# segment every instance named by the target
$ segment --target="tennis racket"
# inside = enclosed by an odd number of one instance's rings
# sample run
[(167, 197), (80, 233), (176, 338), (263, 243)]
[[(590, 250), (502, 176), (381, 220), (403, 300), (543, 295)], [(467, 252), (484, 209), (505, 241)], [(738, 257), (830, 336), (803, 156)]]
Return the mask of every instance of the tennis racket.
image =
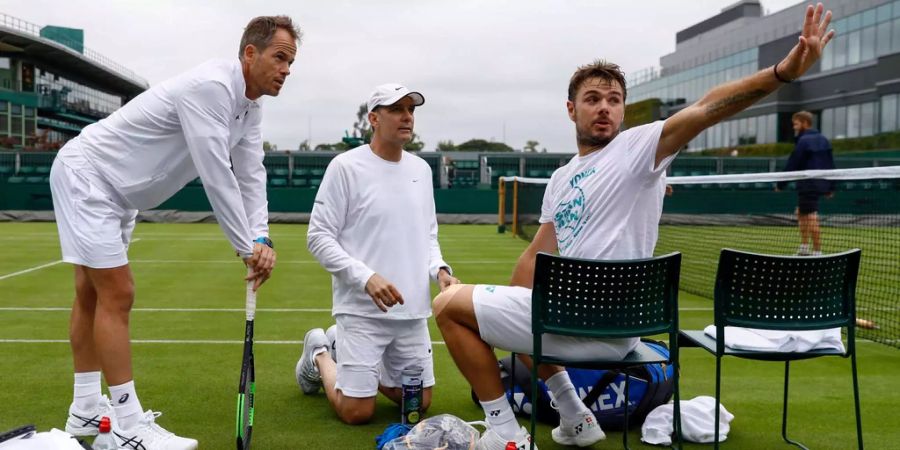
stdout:
[(256, 305), (256, 294), (253, 290), (254, 281), (248, 281), (246, 289), (246, 322), (242, 365), (238, 392), (236, 426), (236, 442), (238, 450), (250, 450), (250, 445), (254, 416), (255, 374), (253, 348), (254, 320)]

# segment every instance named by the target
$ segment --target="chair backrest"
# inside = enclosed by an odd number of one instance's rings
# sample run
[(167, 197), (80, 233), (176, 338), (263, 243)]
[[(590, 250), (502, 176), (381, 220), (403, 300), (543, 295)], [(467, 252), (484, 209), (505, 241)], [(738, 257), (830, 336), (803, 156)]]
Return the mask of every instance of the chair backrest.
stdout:
[(535, 336), (546, 333), (599, 338), (635, 337), (677, 331), (677, 299), (681, 254), (677, 252), (651, 259), (608, 261), (569, 258), (542, 253), (537, 254), (532, 297), (532, 329)]
[(798, 331), (831, 328), (847, 326), (850, 334), (855, 326), (855, 289), (860, 260), (860, 249), (855, 249), (837, 254), (821, 256), (783, 256), (756, 254), (728, 249), (723, 249), (720, 254), (714, 294), (715, 324), (719, 333), (724, 326), (736, 326), (754, 328)]

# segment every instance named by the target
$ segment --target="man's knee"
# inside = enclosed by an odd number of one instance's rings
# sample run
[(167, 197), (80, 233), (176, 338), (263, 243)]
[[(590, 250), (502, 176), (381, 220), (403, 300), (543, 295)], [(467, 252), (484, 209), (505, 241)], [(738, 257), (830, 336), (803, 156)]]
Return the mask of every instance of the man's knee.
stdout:
[(363, 398), (342, 397), (338, 407), (336, 411), (340, 419), (345, 423), (351, 425), (359, 425), (368, 423), (374, 415), (375, 407), (375, 397)]
[(436, 297), (434, 303), (433, 308), (436, 322), (440, 328), (454, 322), (459, 323), (465, 323), (474, 322), (474, 308), (472, 304), (472, 297), (471, 293), (475, 287), (469, 285), (455, 285), (450, 287)]

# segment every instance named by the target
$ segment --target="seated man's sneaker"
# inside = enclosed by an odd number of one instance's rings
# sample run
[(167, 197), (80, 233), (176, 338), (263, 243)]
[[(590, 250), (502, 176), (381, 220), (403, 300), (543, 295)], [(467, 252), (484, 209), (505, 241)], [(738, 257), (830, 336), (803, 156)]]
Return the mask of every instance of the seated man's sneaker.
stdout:
[(316, 393), (322, 385), (321, 376), (315, 364), (315, 351), (318, 349), (327, 350), (329, 346), (328, 339), (323, 329), (319, 328), (308, 330), (304, 338), (304, 344), (301, 356), (295, 368), (295, 375), (298, 383), (303, 393), (308, 395)]
[(95, 408), (89, 411), (78, 411), (73, 402), (70, 406), (65, 427), (65, 431), (70, 434), (76, 436), (93, 436), (98, 434), (100, 419), (104, 416), (114, 419), (115, 412), (105, 395), (100, 397), (100, 401)]
[(148, 410), (143, 415), (135, 426), (130, 429), (119, 429), (115, 420), (113, 423), (113, 433), (120, 449), (131, 450), (195, 450), (199, 447), (197, 440), (177, 436), (155, 423), (155, 419), (162, 413)]
[(555, 442), (562, 445), (584, 447), (589, 446), (601, 440), (605, 439), (605, 434), (597, 422), (595, 416), (590, 412), (584, 412), (576, 422), (570, 423), (561, 418), (559, 426), (553, 429), (551, 435)]
[[(476, 442), (475, 450), (507, 450), (507, 446), (509, 442), (515, 442), (515, 450), (530, 450), (532, 438), (523, 426), (516, 434), (514, 439), (508, 440), (501, 437), (492, 429), (487, 429), (480, 439)], [(534, 449), (537, 450), (536, 444)]]

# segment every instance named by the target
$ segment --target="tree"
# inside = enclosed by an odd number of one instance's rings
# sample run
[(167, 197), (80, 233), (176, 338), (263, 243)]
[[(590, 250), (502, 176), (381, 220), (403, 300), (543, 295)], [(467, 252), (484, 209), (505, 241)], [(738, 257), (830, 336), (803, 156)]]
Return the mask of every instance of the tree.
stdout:
[(298, 147), (298, 151), (303, 151), (307, 152), (312, 150), (308, 139), (301, 142)]
[(425, 144), (415, 132), (413, 132), (411, 141), (404, 145), (404, 150), (414, 152), (420, 151), (424, 148)]
[(528, 140), (523, 148), (524, 151), (533, 153), (538, 151), (537, 148), (539, 146), (539, 142), (537, 141), (532, 140)]
[(481, 139), (472, 139), (457, 146), (456, 151), (487, 152), (512, 152), (515, 150), (504, 143), (496, 142), (491, 142)]
[(264, 152), (268, 152), (272, 151), (276, 149), (276, 147), (272, 145), (269, 141), (263, 141), (263, 148)]
[(344, 151), (349, 149), (348, 145), (343, 142), (337, 142), (332, 144), (328, 144), (324, 143), (316, 145), (314, 151)]
[(367, 104), (365, 103), (359, 105), (356, 115), (357, 121), (352, 125), (353, 133), (351, 137), (356, 138), (361, 138), (366, 143), (371, 142), (371, 137), (373, 133), (373, 130), (368, 120), (368, 113)]
[(436, 151), (443, 152), (456, 151), (457, 147), (451, 139), (446, 141), (439, 141), (436, 148)]

